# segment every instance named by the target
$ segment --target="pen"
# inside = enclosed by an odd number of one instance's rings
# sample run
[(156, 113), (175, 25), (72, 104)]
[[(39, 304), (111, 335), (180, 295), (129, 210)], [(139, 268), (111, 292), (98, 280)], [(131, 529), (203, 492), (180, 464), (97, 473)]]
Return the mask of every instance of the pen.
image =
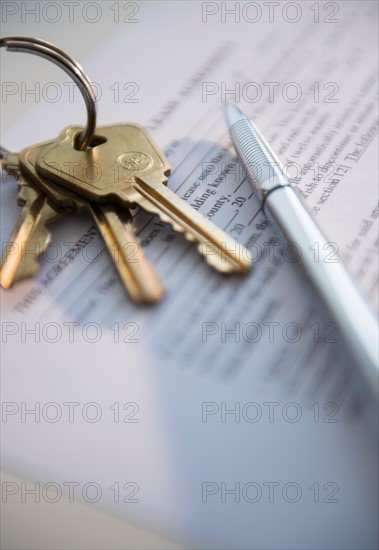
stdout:
[[(233, 144), (250, 180), (262, 201), (262, 208), (265, 214), (276, 222), (287, 241), (295, 243), (300, 247), (301, 255), (300, 260), (308, 278), (334, 320), (337, 324), (345, 344), (377, 404), (378, 400), (378, 324), (339, 259), (333, 263), (326, 261), (330, 254), (328, 242), (305, 207), (297, 194), (285, 178), (280, 162), (264, 138), (254, 124), (233, 104), (226, 104), (226, 118)], [(316, 263), (312, 247), (317, 242), (320, 255)]]

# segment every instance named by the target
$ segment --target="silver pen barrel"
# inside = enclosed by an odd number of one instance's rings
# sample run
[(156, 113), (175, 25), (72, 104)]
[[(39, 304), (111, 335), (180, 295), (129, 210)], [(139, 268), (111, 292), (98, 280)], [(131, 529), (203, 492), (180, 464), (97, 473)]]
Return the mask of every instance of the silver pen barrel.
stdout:
[[(252, 183), (263, 201), (264, 209), (277, 224), (287, 241), (295, 243), (301, 252), (300, 260), (308, 278), (332, 317), (337, 324), (346, 346), (371, 393), (378, 404), (378, 324), (344, 267), (339, 257), (336, 262), (327, 261), (330, 254), (329, 244), (311, 216), (283, 175), (280, 162), (256, 127), (234, 105), (227, 105), (226, 115), (233, 143)], [(315, 261), (313, 245), (318, 242), (319, 258)]]
[(278, 187), (288, 185), (283, 173), (282, 164), (265, 139), (256, 127), (234, 105), (228, 104), (226, 112), (230, 132), (233, 144), (253, 185), (261, 199), (264, 201), (269, 193)]

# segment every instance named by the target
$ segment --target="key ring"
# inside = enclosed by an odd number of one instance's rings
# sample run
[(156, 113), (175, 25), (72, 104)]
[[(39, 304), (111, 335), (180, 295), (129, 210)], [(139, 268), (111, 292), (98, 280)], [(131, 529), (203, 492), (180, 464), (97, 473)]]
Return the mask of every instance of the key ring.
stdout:
[(87, 123), (86, 127), (78, 137), (77, 142), (77, 147), (80, 151), (86, 149), (91, 142), (95, 133), (96, 123), (96, 96), (89, 80), (80, 64), (78, 63), (62, 50), (53, 44), (46, 41), (31, 37), (20, 37), (14, 36), (0, 38), (0, 47), (4, 47), (9, 51), (18, 51), (35, 54), (51, 61), (61, 68), (72, 78), (79, 88), (85, 101), (87, 113)]

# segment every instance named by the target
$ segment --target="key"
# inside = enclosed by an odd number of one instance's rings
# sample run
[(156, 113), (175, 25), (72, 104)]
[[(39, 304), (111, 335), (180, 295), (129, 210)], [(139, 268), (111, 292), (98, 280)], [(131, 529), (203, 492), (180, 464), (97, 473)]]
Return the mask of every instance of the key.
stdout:
[(148, 304), (158, 302), (164, 296), (164, 287), (158, 275), (151, 264), (147, 260), (134, 233), (129, 210), (110, 203), (99, 204), (93, 203), (54, 183), (45, 179), (36, 172), (35, 163), (38, 156), (51, 142), (49, 142), (24, 149), (19, 155), (21, 169), (50, 199), (56, 205), (67, 210), (77, 211), (88, 210), (92, 216), (106, 245), (125, 288), (135, 302)]
[(16, 282), (34, 276), (39, 270), (40, 266), (38, 259), (47, 248), (51, 240), (51, 234), (47, 225), (61, 215), (60, 210), (51, 205), (44, 193), (29, 182), (19, 170), (17, 155), (8, 153), (2, 161), (3, 167), (8, 173), (17, 177), (19, 189), (17, 200), (22, 209), (4, 249), (2, 254), (0, 276), (0, 283), (2, 287), (8, 289)]
[(50, 146), (38, 156), (36, 164), (37, 172), (94, 202), (116, 201), (126, 207), (138, 205), (145, 210), (158, 216), (163, 222), (170, 223), (175, 230), (183, 233), (188, 240), (196, 242), (199, 251), (210, 265), (222, 272), (232, 272), (247, 273), (251, 264), (251, 256), (248, 250), (212, 223), (165, 186), (171, 168), (167, 161), (144, 128), (133, 124), (122, 124), (98, 128), (98, 135), (93, 146), (84, 151), (75, 150), (75, 141), (82, 129), (78, 127), (70, 127), (65, 129), (55, 143)]

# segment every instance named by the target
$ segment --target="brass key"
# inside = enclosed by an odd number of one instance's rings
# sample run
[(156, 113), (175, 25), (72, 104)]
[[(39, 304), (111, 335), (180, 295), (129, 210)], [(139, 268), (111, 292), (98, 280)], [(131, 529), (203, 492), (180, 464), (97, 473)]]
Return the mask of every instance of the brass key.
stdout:
[(36, 172), (35, 164), (37, 156), (51, 145), (51, 141), (22, 150), (19, 155), (21, 169), (50, 199), (54, 203), (59, 207), (76, 211), (86, 210), (90, 212), (102, 236), (114, 262), (116, 268), (126, 289), (134, 301), (138, 303), (153, 303), (159, 301), (164, 296), (164, 289), (161, 281), (153, 267), (147, 260), (134, 233), (131, 221), (131, 215), (128, 209), (121, 208), (113, 203), (100, 204), (91, 202), (84, 198), (52, 182), (45, 179)]
[(56, 219), (62, 214), (61, 210), (53, 206), (42, 191), (25, 178), (23, 174), (19, 171), (17, 154), (6, 154), (2, 161), (3, 167), (8, 173), (17, 177), (19, 189), (17, 200), (22, 209), (2, 253), (0, 277), (0, 283), (3, 288), (10, 288), (16, 282), (34, 276), (38, 271), (40, 267), (38, 260), (51, 241), (51, 234), (47, 227), (49, 223)]
[(133, 124), (123, 124), (98, 128), (98, 135), (95, 140), (98, 144), (84, 151), (75, 150), (75, 143), (82, 129), (78, 127), (70, 127), (65, 129), (55, 143), (45, 149), (37, 158), (36, 167), (40, 174), (93, 201), (99, 202), (116, 201), (127, 207), (138, 205), (148, 212), (158, 215), (163, 222), (170, 223), (175, 230), (183, 233), (188, 240), (196, 242), (199, 251), (210, 265), (222, 272), (248, 272), (251, 264), (251, 257), (249, 251), (212, 223), (165, 186), (170, 169), (170, 165), (143, 127)]

